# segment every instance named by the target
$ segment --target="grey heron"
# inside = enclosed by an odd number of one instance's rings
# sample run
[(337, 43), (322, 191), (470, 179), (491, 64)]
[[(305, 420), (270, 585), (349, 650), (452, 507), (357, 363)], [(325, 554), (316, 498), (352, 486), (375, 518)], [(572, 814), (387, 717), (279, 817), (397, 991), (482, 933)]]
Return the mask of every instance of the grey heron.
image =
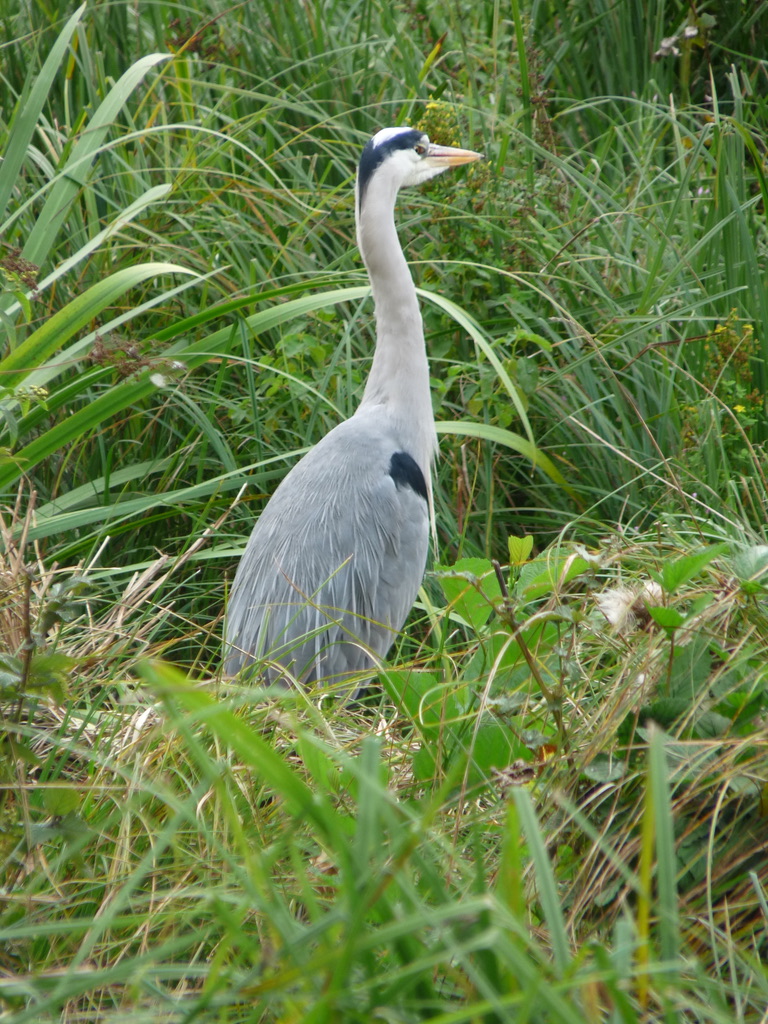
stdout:
[(423, 328), (416, 290), (395, 229), (394, 210), (397, 193), (402, 186), (417, 185), (450, 168), (482, 158), (473, 151), (434, 145), (424, 133), (404, 126), (380, 130), (365, 146), (360, 160), (355, 187), (357, 242), (370, 279), (375, 307), (376, 343), (371, 369), (360, 404), (352, 416), (332, 429), (286, 474), (257, 520), (237, 570), (227, 608), (225, 671), (230, 676), (257, 661), (266, 682), (299, 682), (309, 686), (353, 691), (375, 673), (377, 661), (385, 657), (414, 603), (423, 578), (428, 550), (432, 496), (431, 473), (436, 441)]

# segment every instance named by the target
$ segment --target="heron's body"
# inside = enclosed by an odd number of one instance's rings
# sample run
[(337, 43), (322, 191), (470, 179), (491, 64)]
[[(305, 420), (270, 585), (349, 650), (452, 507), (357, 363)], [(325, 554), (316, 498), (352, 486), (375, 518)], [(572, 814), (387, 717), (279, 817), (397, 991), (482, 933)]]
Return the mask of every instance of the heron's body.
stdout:
[(357, 240), (371, 279), (376, 312), (377, 341), (372, 367), (360, 406), (351, 418), (338, 425), (301, 459), (280, 484), (257, 521), (237, 571), (228, 607), (226, 672), (233, 674), (256, 659), (263, 660), (266, 680), (295, 679), (309, 685), (331, 686), (354, 675), (357, 686), (387, 653), (417, 597), (427, 558), (431, 497), (430, 473), (436, 440), (429, 385), (429, 370), (416, 291), (396, 234), (393, 209), (399, 187), (420, 182), (450, 166), (479, 158), (474, 152), (431, 146), (426, 136), (410, 129), (385, 129), (363, 151), (357, 183)]

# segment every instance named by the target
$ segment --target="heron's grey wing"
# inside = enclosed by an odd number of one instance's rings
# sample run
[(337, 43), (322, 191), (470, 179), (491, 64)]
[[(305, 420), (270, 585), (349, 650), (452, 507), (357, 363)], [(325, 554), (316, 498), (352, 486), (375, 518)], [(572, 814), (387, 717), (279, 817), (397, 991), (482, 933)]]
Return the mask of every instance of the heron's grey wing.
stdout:
[[(409, 476), (408, 454), (392, 451), (397, 445), (377, 428), (370, 430), (353, 418), (332, 431), (294, 467), (275, 492), (255, 526), (237, 573), (228, 608), (227, 640), (230, 649), (225, 668), (232, 675), (255, 658), (267, 658), (274, 662), (266, 677), (276, 679), (285, 671), (309, 684), (322, 680), (329, 683), (372, 670), (376, 658), (385, 656), (413, 604), (423, 576), (428, 544), (428, 511), (424, 478), (414, 462)], [(393, 473), (393, 455), (403, 456)]]

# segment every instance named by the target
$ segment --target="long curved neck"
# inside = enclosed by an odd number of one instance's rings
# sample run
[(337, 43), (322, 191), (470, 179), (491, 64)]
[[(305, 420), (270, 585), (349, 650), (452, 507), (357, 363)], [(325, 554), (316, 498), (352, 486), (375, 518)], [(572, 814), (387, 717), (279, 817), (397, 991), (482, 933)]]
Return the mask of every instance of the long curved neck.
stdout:
[(386, 405), (403, 436), (403, 441), (428, 477), (436, 442), (429, 383), (429, 369), (425, 346), (422, 321), (415, 287), (398, 239), (394, 219), (395, 193), (368, 190), (357, 218), (358, 244), (369, 274), (374, 298), (377, 340), (372, 366), (360, 407), (360, 412), (373, 405)]

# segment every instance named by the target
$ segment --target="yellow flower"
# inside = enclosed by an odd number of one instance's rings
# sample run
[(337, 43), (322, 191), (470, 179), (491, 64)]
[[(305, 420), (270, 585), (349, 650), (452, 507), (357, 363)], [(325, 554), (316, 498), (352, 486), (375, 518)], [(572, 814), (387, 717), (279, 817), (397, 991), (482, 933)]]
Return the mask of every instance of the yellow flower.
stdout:
[(746, 412), (746, 407), (742, 405), (738, 404), (733, 407), (733, 411), (738, 414), (740, 414)]

